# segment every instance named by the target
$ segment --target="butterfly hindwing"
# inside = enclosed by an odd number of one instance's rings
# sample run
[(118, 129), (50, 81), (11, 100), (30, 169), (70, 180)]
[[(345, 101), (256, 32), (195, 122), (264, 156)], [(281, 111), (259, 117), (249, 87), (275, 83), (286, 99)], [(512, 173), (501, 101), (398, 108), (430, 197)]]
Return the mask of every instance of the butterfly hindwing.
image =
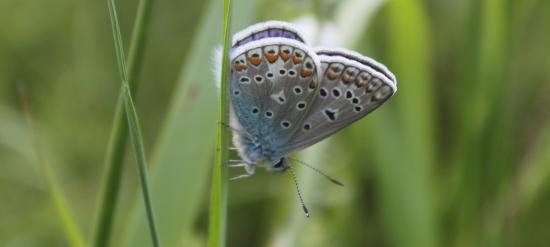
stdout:
[(304, 119), (299, 131), (295, 132), (290, 141), (285, 146), (281, 146), (278, 151), (285, 154), (307, 147), (325, 138), (367, 115), (381, 105), (396, 92), (396, 80), (394, 75), (384, 66), (369, 58), (364, 57), (354, 52), (341, 49), (324, 49), (317, 51), (321, 64), (322, 73), (317, 93), (312, 105)]
[(231, 57), (231, 79), (230, 94), (235, 117), (241, 129), (254, 138), (266, 149), (270, 149), (276, 152), (275, 147), (290, 141), (294, 133), (298, 131), (303, 120), (318, 89), (318, 73), (319, 63), (315, 52), (298, 40), (276, 37), (267, 37), (261, 39), (248, 42), (233, 50)]

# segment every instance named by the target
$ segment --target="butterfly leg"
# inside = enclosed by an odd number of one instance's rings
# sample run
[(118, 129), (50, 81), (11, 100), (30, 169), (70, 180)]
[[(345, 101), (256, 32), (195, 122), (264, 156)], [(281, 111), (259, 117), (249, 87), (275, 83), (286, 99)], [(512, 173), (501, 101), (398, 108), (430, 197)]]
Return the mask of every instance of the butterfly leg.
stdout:
[(247, 165), (248, 164), (240, 163), (238, 164), (231, 164), (228, 166), (233, 168), (234, 167), (246, 167)]
[(255, 165), (253, 164), (243, 164), (241, 165), (245, 167), (246, 174), (244, 174), (234, 177), (230, 178), (230, 180), (235, 180), (249, 177), (253, 175), (255, 170)]
[(256, 141), (257, 138), (256, 138), (252, 136), (248, 133), (245, 131), (234, 127), (226, 123), (219, 121), (217, 121), (217, 124), (219, 124), (228, 128), (235, 132), (247, 137), (249, 140)]
[(224, 163), (228, 164), (231, 167), (241, 167), (246, 166), (246, 165), (245, 161), (241, 160), (228, 160)]

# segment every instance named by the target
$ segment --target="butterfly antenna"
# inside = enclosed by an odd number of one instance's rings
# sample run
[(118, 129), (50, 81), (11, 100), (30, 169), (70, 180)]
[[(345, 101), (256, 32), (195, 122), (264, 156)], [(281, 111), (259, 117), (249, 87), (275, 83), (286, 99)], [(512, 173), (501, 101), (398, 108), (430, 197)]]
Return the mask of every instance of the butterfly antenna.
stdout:
[(294, 182), (298, 197), (303, 210), (307, 218), (308, 216), (308, 219), (310, 215), (308, 210), (304, 202), (299, 188), (295, 174), (292, 167), (290, 165), (289, 167), (290, 173), (292, 177), (293, 181)]
[(304, 162), (297, 159), (288, 157), (288, 159), (289, 159), (298, 163), (313, 170), (314, 171), (323, 176), (335, 184), (339, 185), (340, 186), (345, 186), (341, 182), (330, 176), (318, 169)]

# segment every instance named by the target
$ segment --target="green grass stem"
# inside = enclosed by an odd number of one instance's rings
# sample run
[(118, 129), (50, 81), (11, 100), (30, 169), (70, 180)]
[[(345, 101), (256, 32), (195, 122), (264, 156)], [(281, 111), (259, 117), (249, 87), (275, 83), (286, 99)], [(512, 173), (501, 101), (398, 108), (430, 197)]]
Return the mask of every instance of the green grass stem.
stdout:
[(122, 39), (115, 6), (114, 0), (108, 0), (109, 11), (115, 46), (118, 67), (123, 86), (123, 91), (121, 92), (121, 96), (124, 100), (124, 105), (128, 122), (129, 131), (134, 149), (135, 158), (138, 164), (139, 171), (139, 175), (147, 216), (151, 237), (154, 246), (156, 247), (160, 246), (160, 241), (156, 225), (151, 195), (148, 184), (147, 165), (146, 161), (142, 135), (140, 129), (138, 116), (133, 102), (129, 84), (128, 81), (128, 74), (125, 63)]
[[(209, 217), (209, 227), (208, 246), (211, 247), (225, 246), (226, 224), (227, 198), (227, 185), (228, 181), (227, 174), (227, 167), (224, 163), (228, 156), (228, 152), (229, 136), (228, 129), (221, 124), (217, 125), (217, 138), (214, 162), (212, 173), (212, 178)], [(231, 5), (230, 0), (224, 0), (224, 9), (223, 32), (222, 38), (223, 50), (222, 71), (220, 80), (221, 84), (220, 95), (220, 104), (218, 120), (222, 123), (229, 123), (229, 101), (228, 97), (229, 73), (229, 61), (230, 37), (229, 33), (230, 23), (230, 15)]]
[(86, 246), (80, 230), (72, 213), (65, 197), (45, 157), (41, 148), (36, 127), (35, 127), (27, 94), (22, 85), (19, 85), (20, 96), (26, 120), (31, 134), (32, 141), (34, 152), (38, 166), (45, 182), (49, 193), (52, 199), (63, 227), (67, 239), (72, 247), (82, 247)]
[[(96, 219), (92, 246), (100, 247), (107, 246), (111, 233), (121, 179), (125, 153), (125, 149), (128, 136), (128, 127), (124, 112), (123, 99), (119, 98), (116, 108), (113, 125), (108, 147), (105, 169), (105, 173), (103, 176), (99, 207)], [(131, 40), (128, 61), (128, 76), (127, 80), (132, 95), (136, 94), (139, 84), (139, 73), (141, 70), (146, 41), (146, 34), (148, 33), (152, 6), (152, 0), (140, 0)], [(121, 87), (121, 92), (125, 89)]]

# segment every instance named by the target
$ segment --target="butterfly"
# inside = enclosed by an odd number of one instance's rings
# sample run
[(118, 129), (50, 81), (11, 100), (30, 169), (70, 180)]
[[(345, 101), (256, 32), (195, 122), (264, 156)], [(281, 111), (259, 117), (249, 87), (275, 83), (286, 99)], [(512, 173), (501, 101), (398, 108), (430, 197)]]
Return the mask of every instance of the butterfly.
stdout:
[(324, 139), (364, 117), (387, 101), (397, 90), (395, 76), (382, 64), (353, 51), (341, 48), (322, 48), (314, 49), (307, 45), (299, 31), (292, 24), (278, 21), (270, 21), (250, 26), (234, 35), (230, 54), (231, 66), (230, 92), (231, 108), (229, 127), (233, 130), (233, 141), (235, 148), (242, 160), (235, 160), (233, 166), (243, 166), (247, 172), (232, 179), (238, 179), (253, 175), (256, 166), (262, 166), (273, 172), (283, 172), (290, 168), (288, 156), (292, 153), (310, 146)]

